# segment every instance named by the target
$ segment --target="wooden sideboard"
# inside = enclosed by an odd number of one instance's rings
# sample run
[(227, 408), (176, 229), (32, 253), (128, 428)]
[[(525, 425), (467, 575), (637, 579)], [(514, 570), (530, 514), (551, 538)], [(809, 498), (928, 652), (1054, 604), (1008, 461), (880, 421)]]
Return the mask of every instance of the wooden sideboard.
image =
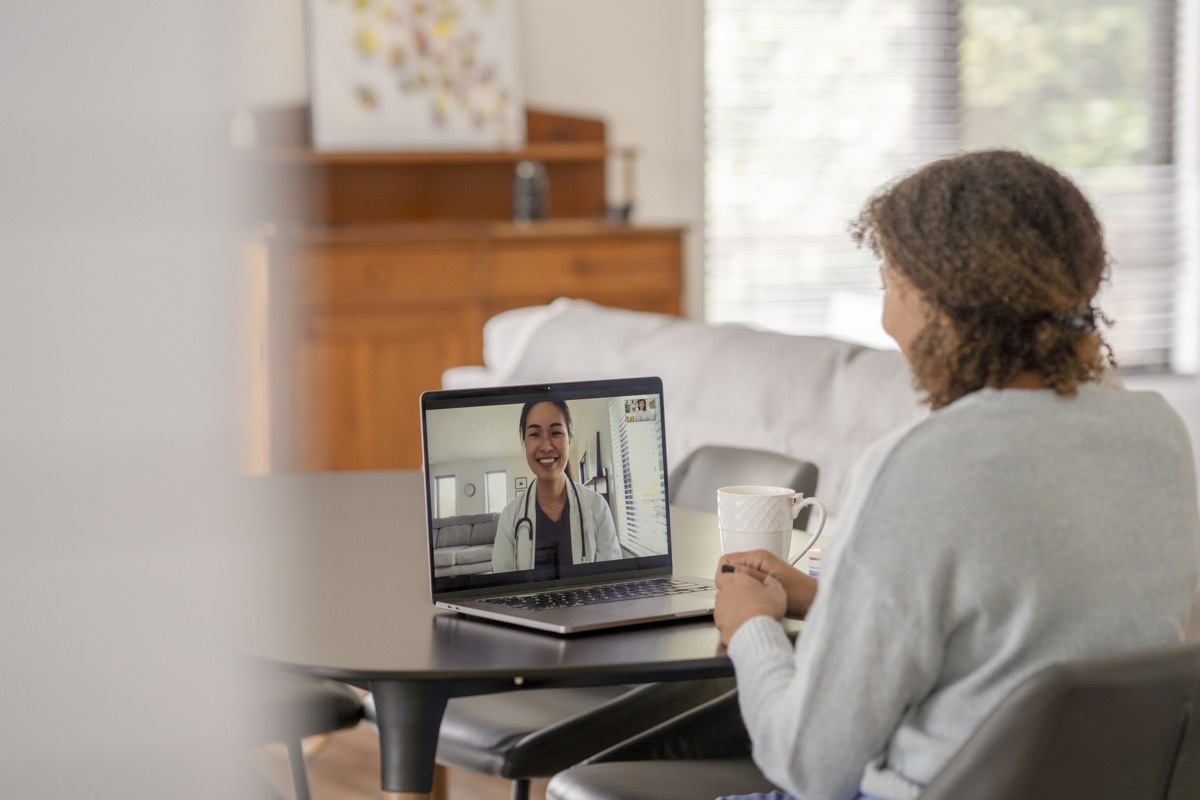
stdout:
[(506, 309), (546, 303), (560, 296), (588, 299), (604, 305), (680, 314), (682, 263), (681, 228), (631, 226), (584, 220), (548, 220), (535, 223), (396, 224), (301, 230), (273, 235), (269, 243), (272, 306), (272, 469), (320, 470), (418, 468), (422, 459), (417, 399), (422, 391), (439, 388), (443, 371), (452, 366), (482, 363), (482, 327), (487, 318)]
[[(482, 363), (482, 331), (485, 320), (506, 309), (547, 303), (558, 297), (584, 298), (605, 305), (680, 314), (683, 276), (682, 227), (635, 225), (605, 220), (605, 160), (614, 150), (594, 141), (568, 142), (569, 136), (604, 137), (602, 124), (532, 113), (529, 132), (542, 138), (521, 151), (501, 153), (317, 154), (300, 147), (278, 147), (259, 154), (257, 166), (279, 172), (299, 199), (293, 218), (273, 224), (266, 239), (267, 265), (267, 470), (416, 469), (422, 464), (418, 398), (423, 391), (440, 388), (442, 373), (449, 367)], [(510, 222), (513, 167), (525, 158), (543, 161), (549, 174), (551, 199), (547, 220)]]

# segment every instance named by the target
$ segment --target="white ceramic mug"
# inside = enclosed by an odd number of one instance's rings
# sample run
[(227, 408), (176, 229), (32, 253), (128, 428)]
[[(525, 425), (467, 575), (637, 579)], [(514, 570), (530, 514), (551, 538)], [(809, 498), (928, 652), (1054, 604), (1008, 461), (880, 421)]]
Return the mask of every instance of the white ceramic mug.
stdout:
[[(807, 497), (783, 487), (745, 485), (718, 488), (718, 526), (720, 530), (722, 553), (739, 552), (756, 549), (765, 549), (794, 565), (815, 544), (823, 528), (827, 514), (824, 504), (815, 497)], [(790, 555), (793, 535), (793, 521), (804, 507), (812, 507), (819, 511), (819, 519), (814, 523), (810, 518), (808, 526), (808, 540), (795, 555)]]

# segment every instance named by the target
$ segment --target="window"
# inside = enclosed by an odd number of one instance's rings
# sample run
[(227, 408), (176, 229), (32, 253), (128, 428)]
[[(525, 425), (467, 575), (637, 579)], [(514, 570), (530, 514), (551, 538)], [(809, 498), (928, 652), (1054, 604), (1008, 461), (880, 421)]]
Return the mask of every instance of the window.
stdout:
[(434, 501), (435, 505), (434, 514), (435, 518), (443, 518), (457, 515), (457, 504), (456, 475), (434, 476)]
[(508, 482), (506, 470), (485, 471), (485, 504), (487, 513), (500, 513), (508, 502)]
[(855, 249), (845, 226), (878, 186), (930, 160), (963, 149), (1011, 147), (1027, 151), (1070, 174), (1088, 193), (1105, 225), (1115, 266), (1099, 301), (1117, 324), (1107, 332), (1121, 364), (1195, 371), (1200, 364), (1200, 246), (1197, 242), (1197, 64), (1199, 4), (1174, 0), (708, 0), (706, 11), (705, 315), (714, 322), (738, 321), (796, 333), (832, 335), (881, 345), (877, 266), (869, 253)]
[(609, 420), (613, 458), (615, 465), (612, 475), (638, 476), (614, 483), (610, 480), (614, 518), (623, 551), (638, 556), (661, 554), (668, 552), (665, 478), (661, 472), (663, 442), (657, 425), (648, 425), (631, 421), (622, 401), (613, 399), (609, 406)]

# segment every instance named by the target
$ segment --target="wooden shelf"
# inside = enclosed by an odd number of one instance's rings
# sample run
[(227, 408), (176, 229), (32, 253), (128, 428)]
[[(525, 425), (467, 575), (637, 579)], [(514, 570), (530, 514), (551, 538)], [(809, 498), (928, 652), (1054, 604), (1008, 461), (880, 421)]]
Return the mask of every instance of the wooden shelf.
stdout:
[(544, 164), (548, 181), (547, 217), (561, 218), (602, 218), (606, 215), (608, 166), (611, 159), (622, 161), (626, 191), (632, 188), (633, 148), (608, 146), (603, 121), (528, 110), (526, 116), (528, 145), (516, 150), (446, 151), (362, 151), (328, 152), (312, 149), (306, 107), (254, 113), (258, 148), (244, 152), (252, 179), (259, 185), (271, 186), (292, 202), (263, 212), (275, 216), (271, 222), (313, 225), (451, 220), (471, 221), (511, 219), (515, 164), (528, 159)]
[(474, 240), (484, 237), (496, 241), (575, 239), (590, 236), (623, 239), (657, 238), (667, 234), (676, 234), (681, 228), (677, 225), (635, 225), (598, 218), (548, 219), (531, 222), (449, 221), (407, 222), (372, 224), (350, 224), (319, 226), (286, 226), (275, 232), (295, 241), (303, 241), (313, 245), (352, 243), (422, 241), (445, 242)]
[(300, 165), (379, 165), (512, 164), (525, 160), (553, 163), (603, 161), (611, 157), (624, 158), (635, 155), (635, 148), (606, 146), (602, 143), (544, 143), (530, 145), (519, 150), (499, 151), (391, 151), (323, 152), (300, 146), (265, 149), (251, 152), (254, 159), (270, 163)]

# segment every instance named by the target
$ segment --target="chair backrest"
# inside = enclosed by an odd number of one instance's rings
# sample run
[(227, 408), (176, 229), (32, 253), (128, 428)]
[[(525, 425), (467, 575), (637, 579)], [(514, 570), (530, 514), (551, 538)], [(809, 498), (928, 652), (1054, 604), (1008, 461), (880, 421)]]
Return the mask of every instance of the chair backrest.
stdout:
[[(788, 487), (807, 496), (815, 496), (819, 473), (818, 467), (811, 462), (772, 452), (723, 446), (705, 445), (692, 452), (668, 475), (669, 499), (671, 504), (713, 513), (717, 512), (717, 488), (734, 485), (764, 485)], [(806, 528), (809, 509), (805, 507), (796, 519), (794, 528)]]
[(1200, 796), (1200, 642), (1132, 654), (1050, 667), (1029, 678), (999, 705), (940, 774), (921, 793), (922, 800), (1106, 800), (1181, 800)]

